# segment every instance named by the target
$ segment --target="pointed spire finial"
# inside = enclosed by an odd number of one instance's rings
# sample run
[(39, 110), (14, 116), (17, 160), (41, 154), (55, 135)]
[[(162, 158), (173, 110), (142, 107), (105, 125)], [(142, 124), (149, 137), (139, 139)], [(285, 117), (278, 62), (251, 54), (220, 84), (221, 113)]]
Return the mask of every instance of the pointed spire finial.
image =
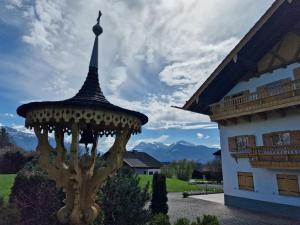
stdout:
[(102, 27), (100, 25), (100, 19), (102, 15), (101, 11), (99, 10), (98, 16), (97, 19), (97, 24), (93, 26), (93, 31), (95, 35), (96, 35), (95, 40), (91, 57), (90, 61), (90, 65), (89, 66), (91, 71), (92, 68), (97, 69), (98, 69), (98, 37), (103, 31)]
[(97, 24), (93, 26), (93, 31), (96, 36), (99, 36), (103, 31), (102, 27), (100, 25), (100, 19), (102, 15), (101, 11), (99, 10), (97, 21)]

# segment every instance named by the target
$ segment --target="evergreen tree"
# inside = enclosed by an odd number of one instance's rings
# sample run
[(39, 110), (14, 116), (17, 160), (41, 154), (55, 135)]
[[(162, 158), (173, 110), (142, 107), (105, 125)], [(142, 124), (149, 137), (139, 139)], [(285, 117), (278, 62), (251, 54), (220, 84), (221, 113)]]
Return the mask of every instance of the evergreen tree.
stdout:
[(12, 145), (9, 135), (6, 130), (5, 127), (1, 126), (3, 127), (0, 127), (0, 148), (3, 147), (10, 146)]
[(102, 200), (101, 204), (104, 216), (104, 225), (145, 225), (150, 219), (150, 212), (144, 207), (150, 198), (148, 191), (148, 185), (144, 188), (140, 188), (138, 175), (131, 170), (123, 168), (124, 169), (119, 170), (116, 176), (109, 178), (105, 185), (102, 189)]
[(152, 196), (150, 208), (151, 208), (152, 214), (156, 214), (160, 213), (167, 214), (168, 212), (168, 207), (167, 203), (168, 199), (167, 196), (166, 181), (166, 177), (164, 174), (160, 174), (156, 173), (153, 175), (152, 188)]

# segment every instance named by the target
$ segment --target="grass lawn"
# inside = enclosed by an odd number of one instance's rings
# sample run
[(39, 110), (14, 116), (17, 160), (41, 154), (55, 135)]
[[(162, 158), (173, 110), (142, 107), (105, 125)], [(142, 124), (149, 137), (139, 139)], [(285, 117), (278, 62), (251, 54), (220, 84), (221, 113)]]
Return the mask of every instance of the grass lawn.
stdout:
[[(167, 191), (170, 192), (179, 192), (190, 191), (200, 190), (204, 189), (202, 188), (197, 185), (190, 184), (187, 182), (174, 178), (167, 178), (167, 182), (166, 180), (167, 186)], [(150, 187), (151, 189), (152, 176), (150, 175), (139, 175), (140, 179), (140, 185), (143, 187), (148, 183), (146, 182), (150, 182)]]
[(4, 198), (4, 202), (6, 202), (8, 201), (11, 190), (12, 185), (13, 187), (14, 180), (16, 176), (16, 174), (0, 174), (0, 196)]

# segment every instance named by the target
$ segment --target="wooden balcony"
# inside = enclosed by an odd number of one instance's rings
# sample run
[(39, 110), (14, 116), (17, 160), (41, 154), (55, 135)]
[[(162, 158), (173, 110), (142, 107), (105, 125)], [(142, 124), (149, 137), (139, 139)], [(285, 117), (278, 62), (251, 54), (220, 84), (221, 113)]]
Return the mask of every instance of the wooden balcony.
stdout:
[(290, 81), (283, 84), (262, 91), (245, 94), (241, 96), (235, 97), (210, 105), (210, 109), (212, 113), (211, 118), (212, 121), (216, 121), (227, 120), (240, 117), (245, 117), (256, 114), (260, 115), (264, 114), (264, 112), (281, 109), (298, 105), (300, 105), (300, 79)]
[(284, 145), (280, 146), (262, 146), (250, 147), (243, 150), (239, 150), (235, 152), (231, 152), (231, 155), (235, 158), (249, 158), (250, 164), (251, 162), (252, 167), (257, 168), (261, 168), (284, 169), (300, 169), (300, 145)]

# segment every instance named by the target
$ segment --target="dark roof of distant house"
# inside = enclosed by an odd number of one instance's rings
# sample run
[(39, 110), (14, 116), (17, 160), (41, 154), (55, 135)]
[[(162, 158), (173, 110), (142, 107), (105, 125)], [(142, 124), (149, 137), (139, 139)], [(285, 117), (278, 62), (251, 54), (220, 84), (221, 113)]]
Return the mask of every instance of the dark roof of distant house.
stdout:
[(272, 5), (253, 27), (241, 40), (236, 46), (213, 72), (210, 76), (185, 104), (182, 108), (186, 110), (200, 113), (210, 115), (209, 105), (219, 101), (240, 81), (243, 76), (250, 72), (254, 74), (257, 73), (255, 66), (258, 61), (289, 31), (296, 28), (299, 29), (300, 13), (300, 1), (282, 0), (276, 0)]
[(160, 162), (148, 154), (144, 152), (140, 152), (135, 150), (131, 151), (127, 151), (124, 153), (124, 157), (123, 161), (129, 166), (133, 168), (160, 168), (161, 164)]
[(215, 152), (212, 154), (216, 156), (221, 156), (221, 150), (219, 150)]

